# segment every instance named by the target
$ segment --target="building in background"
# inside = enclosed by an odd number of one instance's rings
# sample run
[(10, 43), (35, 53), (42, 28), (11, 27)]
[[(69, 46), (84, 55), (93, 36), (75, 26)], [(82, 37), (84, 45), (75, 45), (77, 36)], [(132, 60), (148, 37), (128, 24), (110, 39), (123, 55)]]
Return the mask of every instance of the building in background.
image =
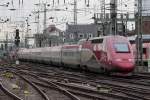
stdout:
[[(143, 6), (142, 11), (142, 34), (150, 34), (150, 0), (142, 0), (142, 8)], [(135, 15), (136, 19), (138, 19), (138, 0), (135, 0)], [(138, 20), (136, 20), (136, 25), (135, 23), (136, 27), (135, 25), (136, 29), (136, 34), (138, 31), (138, 23), (137, 22)]]
[(41, 47), (56, 46), (62, 44), (63, 44), (64, 40), (65, 40), (64, 33), (64, 32), (59, 29), (54, 26), (56, 25), (51, 25), (43, 31), (43, 34), (35, 34), (35, 41), (36, 47)]
[(65, 26), (67, 27), (65, 32), (65, 36), (66, 38), (65, 42), (76, 42), (81, 39), (86, 38), (96, 37), (97, 35), (97, 26), (94, 24), (80, 24), (76, 25), (68, 24)]

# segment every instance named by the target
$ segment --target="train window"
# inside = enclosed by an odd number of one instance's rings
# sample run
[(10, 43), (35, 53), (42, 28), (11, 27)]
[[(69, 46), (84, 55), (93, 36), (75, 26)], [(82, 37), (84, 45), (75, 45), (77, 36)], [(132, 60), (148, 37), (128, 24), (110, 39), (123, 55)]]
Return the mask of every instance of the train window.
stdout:
[(64, 52), (63, 55), (66, 56), (74, 56), (74, 53), (72, 52)]
[(117, 53), (129, 53), (129, 51), (130, 53), (129, 48), (127, 43), (115, 43), (114, 46)]
[(95, 39), (90, 41), (93, 43), (103, 43), (103, 39)]

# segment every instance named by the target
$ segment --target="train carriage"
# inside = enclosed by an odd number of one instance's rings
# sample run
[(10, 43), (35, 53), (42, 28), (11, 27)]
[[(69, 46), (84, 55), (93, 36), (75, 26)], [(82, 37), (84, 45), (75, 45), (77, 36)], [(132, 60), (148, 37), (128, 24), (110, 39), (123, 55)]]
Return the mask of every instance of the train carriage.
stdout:
[(79, 66), (80, 64), (80, 56), (79, 49), (79, 45), (66, 45), (62, 47), (62, 63), (66, 65), (71, 65), (73, 67)]
[(32, 60), (38, 62), (44, 62), (53, 64), (61, 66), (63, 65), (74, 68), (78, 68), (87, 69), (91, 71), (98, 72), (116, 72), (123, 73), (125, 74), (133, 71), (135, 66), (133, 65), (135, 64), (134, 61), (133, 51), (129, 42), (125, 37), (119, 36), (106, 36), (102, 37), (97, 37), (89, 39), (84, 39), (78, 42), (80, 43), (73, 45), (66, 45), (50, 47), (39, 48), (29, 49), (25, 49), (19, 50), (18, 54), (20, 59)]

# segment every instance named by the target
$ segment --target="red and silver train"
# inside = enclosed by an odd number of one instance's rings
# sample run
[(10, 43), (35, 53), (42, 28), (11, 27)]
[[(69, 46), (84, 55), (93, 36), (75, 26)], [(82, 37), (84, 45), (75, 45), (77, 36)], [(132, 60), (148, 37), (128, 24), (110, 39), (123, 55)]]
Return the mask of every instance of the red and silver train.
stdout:
[(78, 68), (85, 69), (96, 72), (112, 72), (124, 74), (127, 74), (133, 71), (135, 67), (135, 63), (133, 53), (133, 51), (129, 42), (125, 37), (119, 36), (105, 36), (103, 37), (97, 37), (89, 39), (86, 39), (80, 40), (78, 44), (72, 45), (68, 45), (49, 47), (40, 48), (28, 49), (20, 49), (18, 52), (19, 61), (20, 60), (24, 60), (40, 62), (44, 62), (52, 64), (54, 64), (62, 66), (66, 66), (74, 68)]

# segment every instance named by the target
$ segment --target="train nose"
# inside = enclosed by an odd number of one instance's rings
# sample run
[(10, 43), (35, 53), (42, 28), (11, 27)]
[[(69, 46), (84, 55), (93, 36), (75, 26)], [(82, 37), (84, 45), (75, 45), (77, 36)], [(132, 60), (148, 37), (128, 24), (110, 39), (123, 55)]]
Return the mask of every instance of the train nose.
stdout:
[(134, 70), (135, 66), (134, 59), (116, 59), (115, 64), (115, 65), (117, 68), (119, 70), (123, 72), (132, 72)]
[(132, 63), (118, 63), (118, 66), (117, 66), (120, 71), (125, 72), (132, 72), (134, 69), (134, 64)]

